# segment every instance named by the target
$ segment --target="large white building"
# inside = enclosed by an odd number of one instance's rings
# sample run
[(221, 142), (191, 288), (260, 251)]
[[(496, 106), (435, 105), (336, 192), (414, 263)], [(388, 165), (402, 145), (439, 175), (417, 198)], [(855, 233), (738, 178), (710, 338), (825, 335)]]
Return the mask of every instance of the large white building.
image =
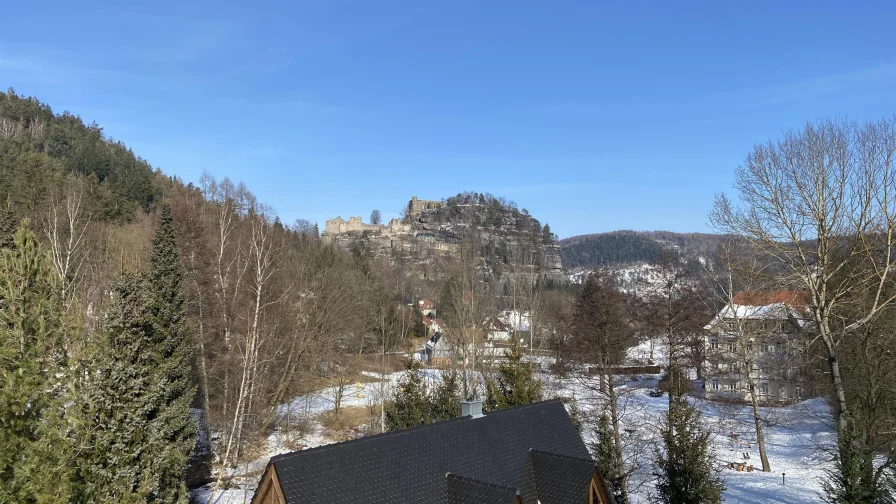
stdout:
[(760, 402), (765, 403), (794, 402), (806, 397), (804, 374), (806, 364), (805, 339), (798, 336), (809, 328), (806, 307), (807, 293), (792, 291), (744, 291), (737, 294), (706, 326), (704, 370), (706, 397), (714, 399), (749, 400), (751, 383)]

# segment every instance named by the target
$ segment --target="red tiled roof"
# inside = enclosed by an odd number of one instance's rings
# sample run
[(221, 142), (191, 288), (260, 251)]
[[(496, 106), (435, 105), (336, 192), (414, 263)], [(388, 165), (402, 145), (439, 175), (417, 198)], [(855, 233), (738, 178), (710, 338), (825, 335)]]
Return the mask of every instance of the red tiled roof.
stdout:
[(435, 308), (435, 305), (433, 301), (427, 299), (423, 299), (418, 301), (419, 306), (423, 310), (431, 310)]
[(765, 306), (773, 304), (782, 304), (798, 308), (803, 308), (807, 305), (808, 297), (808, 292), (804, 291), (741, 291), (734, 296), (733, 303), (738, 305), (753, 306)]

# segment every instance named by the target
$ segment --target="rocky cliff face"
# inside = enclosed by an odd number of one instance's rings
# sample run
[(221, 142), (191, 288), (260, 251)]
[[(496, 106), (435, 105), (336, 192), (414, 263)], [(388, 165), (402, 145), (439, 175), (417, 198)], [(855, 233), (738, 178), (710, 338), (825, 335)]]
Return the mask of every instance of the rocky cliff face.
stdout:
[(432, 257), (459, 257), (462, 250), (471, 250), (484, 279), (506, 283), (516, 278), (526, 278), (557, 282), (564, 281), (559, 246), (553, 236), (535, 218), (510, 206), (500, 204), (495, 200), (476, 203), (460, 204), (450, 198), (443, 207), (425, 209), (408, 215), (401, 226), (391, 225), (379, 230), (324, 234), (324, 239), (347, 249), (359, 247), (374, 256), (404, 259), (412, 263), (424, 263)]

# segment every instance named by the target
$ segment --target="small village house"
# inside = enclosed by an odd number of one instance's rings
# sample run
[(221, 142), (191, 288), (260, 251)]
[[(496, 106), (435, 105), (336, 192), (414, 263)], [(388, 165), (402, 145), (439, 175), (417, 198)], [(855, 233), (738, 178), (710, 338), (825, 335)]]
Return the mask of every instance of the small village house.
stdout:
[(427, 335), (431, 336), (439, 332), (443, 332), (446, 327), (445, 323), (442, 319), (423, 316), (423, 322), (427, 329)]
[(507, 342), (511, 340), (511, 332), (510, 327), (497, 317), (491, 317), (486, 324), (486, 341)]
[(436, 318), (437, 314), (435, 304), (433, 301), (425, 298), (417, 301), (418, 306), (422, 314), (426, 317)]

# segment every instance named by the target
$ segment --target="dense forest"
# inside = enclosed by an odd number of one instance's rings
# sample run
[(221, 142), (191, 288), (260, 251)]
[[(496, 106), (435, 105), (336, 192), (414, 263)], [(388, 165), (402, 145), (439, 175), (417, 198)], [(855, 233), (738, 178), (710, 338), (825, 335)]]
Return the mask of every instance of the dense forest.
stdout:
[(731, 238), (723, 235), (700, 233), (677, 233), (666, 231), (635, 231), (623, 230), (604, 233), (580, 235), (560, 240), (562, 262), (565, 267), (571, 269), (597, 266), (610, 266), (643, 262), (648, 263), (656, 263), (671, 251), (689, 260), (702, 257), (710, 261), (714, 260), (719, 244)]
[[(355, 374), (355, 362), (364, 354), (384, 352), (419, 334), (418, 313), (401, 301), (418, 297), (417, 287), (378, 262), (325, 245), (305, 220), (286, 226), (242, 184), (204, 174), (198, 187), (165, 175), (93, 125), (69, 113), (55, 114), (48, 105), (10, 91), (0, 94), (0, 184), (5, 200), (0, 217), (0, 314), (5, 320), (0, 342), (0, 502), (184, 502), (186, 485), (201, 482), (212, 459), (218, 467), (233, 467), (248, 446), (277, 422), (277, 405), (322, 381)], [(193, 447), (196, 427), (215, 433), (212, 446)], [(57, 495), (44, 494), (39, 480), (52, 473), (60, 482)], [(131, 458), (109, 461), (109, 449)], [(183, 472), (192, 456), (190, 478)], [(36, 471), (43, 460), (47, 471)]]

